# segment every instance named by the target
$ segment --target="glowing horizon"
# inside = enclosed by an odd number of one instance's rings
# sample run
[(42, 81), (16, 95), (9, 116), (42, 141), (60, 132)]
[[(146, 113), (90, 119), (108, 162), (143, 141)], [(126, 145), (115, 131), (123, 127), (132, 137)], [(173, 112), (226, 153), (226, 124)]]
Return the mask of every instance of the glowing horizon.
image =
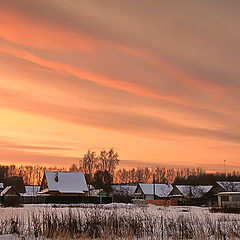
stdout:
[(177, 1), (170, 3), (156, 0), (148, 1), (121, 1), (113, 2), (106, 0), (101, 1), (51, 0), (45, 2), (26, 0), (0, 1), (0, 160), (0, 164), (34, 164), (65, 167), (75, 164), (89, 149), (98, 151), (112, 148), (119, 153), (122, 167), (152, 166), (201, 167), (213, 171), (223, 171), (223, 162), (226, 158), (228, 168), (238, 170), (240, 166), (240, 133), (239, 129), (240, 109), (238, 98), (240, 94), (239, 49), (240, 36), (238, 29), (240, 3), (233, 1), (228, 2), (190, 1)]

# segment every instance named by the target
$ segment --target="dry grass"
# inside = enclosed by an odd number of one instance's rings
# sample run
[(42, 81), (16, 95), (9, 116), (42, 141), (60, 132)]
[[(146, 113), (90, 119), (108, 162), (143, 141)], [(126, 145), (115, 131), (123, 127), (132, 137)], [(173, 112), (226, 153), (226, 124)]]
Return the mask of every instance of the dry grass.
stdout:
[(61, 238), (66, 239), (93, 238), (102, 239), (138, 239), (143, 238), (166, 239), (206, 239), (213, 235), (218, 239), (229, 239), (240, 238), (240, 220), (239, 215), (219, 214), (206, 213), (200, 216), (190, 213), (176, 213), (176, 215), (171, 215), (166, 211), (155, 208), (153, 212), (146, 208), (133, 207), (132, 209), (126, 208), (120, 210), (117, 208), (82, 208), (81, 209), (71, 208), (64, 212), (57, 209), (50, 211), (48, 209), (38, 212), (33, 212), (23, 219), (17, 214), (7, 220), (0, 222), (0, 234), (17, 234), (26, 237), (43, 237), (53, 239), (57, 239)]

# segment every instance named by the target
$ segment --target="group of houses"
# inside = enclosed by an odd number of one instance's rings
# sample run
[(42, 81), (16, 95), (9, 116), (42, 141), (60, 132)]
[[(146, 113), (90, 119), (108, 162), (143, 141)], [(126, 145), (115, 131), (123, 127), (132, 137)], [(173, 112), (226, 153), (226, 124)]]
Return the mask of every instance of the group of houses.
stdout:
[(70, 172), (46, 171), (44, 175), (40, 186), (25, 186), (23, 190), (19, 187), (9, 184), (5, 187), (3, 183), (0, 183), (0, 198), (1, 202), (11, 202), (13, 198), (18, 199), (23, 199), (21, 203), (76, 203), (80, 202), (103, 203), (109, 203), (110, 201), (123, 202), (129, 202), (145, 204), (148, 203), (158, 205), (194, 205), (217, 206), (240, 206), (240, 182), (228, 182), (220, 181), (213, 185), (184, 185), (148, 183), (140, 183), (135, 185), (129, 184), (119, 184), (111, 185), (110, 190), (100, 189), (96, 189), (91, 185), (87, 184), (84, 174), (81, 172)]
[(219, 181), (212, 185), (186, 185), (164, 184), (147, 184), (139, 183), (134, 194), (134, 201), (137, 202), (136, 200), (144, 200), (148, 203), (152, 203), (158, 205), (191, 205), (208, 206), (212, 207), (217, 206), (221, 207), (230, 206), (235, 206), (240, 207), (240, 182), (235, 182)]

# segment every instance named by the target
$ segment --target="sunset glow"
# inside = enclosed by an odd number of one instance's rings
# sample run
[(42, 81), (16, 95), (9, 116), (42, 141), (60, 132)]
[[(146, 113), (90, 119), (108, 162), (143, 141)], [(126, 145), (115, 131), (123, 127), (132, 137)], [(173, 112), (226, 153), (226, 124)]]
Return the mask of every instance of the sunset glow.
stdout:
[(238, 170), (240, 166), (240, 72), (239, 68), (240, 58), (239, 10), (240, 3), (236, 1), (193, 1), (176, 1), (172, 2), (155, 0), (108, 1), (62, 0), (35, 1), (29, 0), (0, 0), (0, 164), (34, 164), (65, 167), (77, 162), (88, 149), (99, 151), (113, 147), (119, 153), (120, 159), (120, 167), (138, 167), (158, 165), (164, 167), (201, 167), (211, 171), (224, 171), (223, 160), (227, 159), (227, 169)]

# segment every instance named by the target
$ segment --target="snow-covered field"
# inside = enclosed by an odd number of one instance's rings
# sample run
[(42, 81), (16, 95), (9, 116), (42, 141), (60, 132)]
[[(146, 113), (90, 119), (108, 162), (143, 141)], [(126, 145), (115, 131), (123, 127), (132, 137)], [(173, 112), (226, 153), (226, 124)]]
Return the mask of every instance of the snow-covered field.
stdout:
[(62, 205), (58, 206), (44, 205), (29, 205), (22, 208), (0, 208), (0, 235), (6, 239), (13, 236), (37, 237), (42, 236), (48, 238), (93, 238), (97, 238), (142, 239), (216, 239), (240, 239), (240, 215), (232, 214), (210, 213), (208, 208), (194, 207), (159, 207), (151, 205), (141, 207), (130, 204), (87, 205), (83, 204), (76, 206), (70, 206)]

